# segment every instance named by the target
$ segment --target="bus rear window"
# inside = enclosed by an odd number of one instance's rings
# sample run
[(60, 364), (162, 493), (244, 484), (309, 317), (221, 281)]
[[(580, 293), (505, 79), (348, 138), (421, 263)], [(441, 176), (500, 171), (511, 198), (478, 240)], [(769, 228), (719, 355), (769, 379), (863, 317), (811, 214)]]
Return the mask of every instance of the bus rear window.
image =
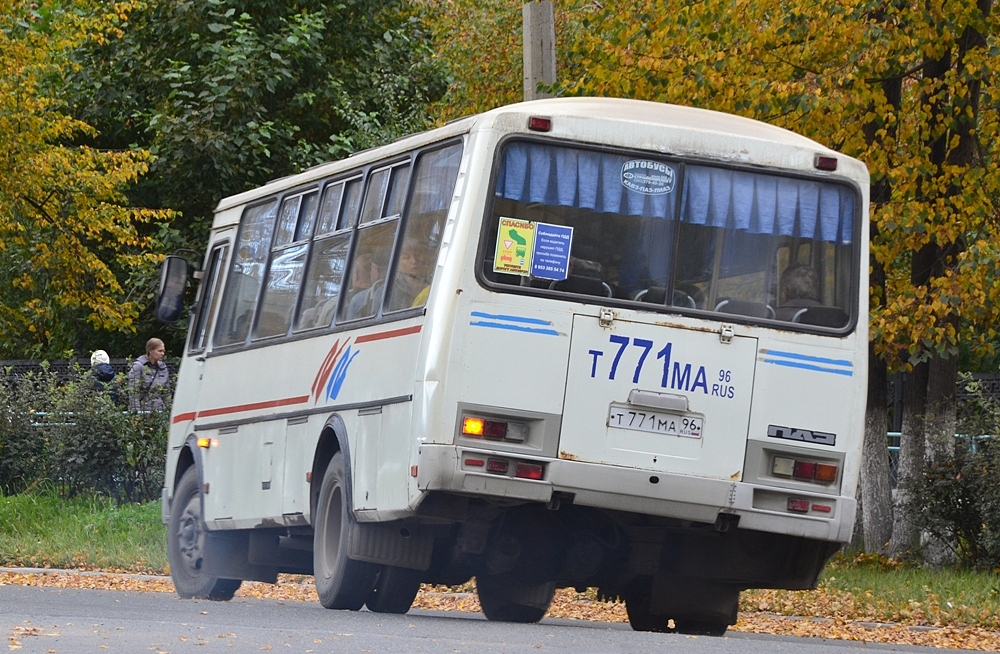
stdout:
[(676, 161), (648, 153), (609, 152), (535, 142), (511, 141), (502, 149), (487, 229), (482, 274), (494, 284), (561, 293), (586, 302), (641, 303), (642, 308), (680, 312), (715, 312), (739, 319), (772, 320), (789, 327), (796, 323), (833, 328), (847, 327), (851, 311), (852, 271), (856, 192), (845, 184)]

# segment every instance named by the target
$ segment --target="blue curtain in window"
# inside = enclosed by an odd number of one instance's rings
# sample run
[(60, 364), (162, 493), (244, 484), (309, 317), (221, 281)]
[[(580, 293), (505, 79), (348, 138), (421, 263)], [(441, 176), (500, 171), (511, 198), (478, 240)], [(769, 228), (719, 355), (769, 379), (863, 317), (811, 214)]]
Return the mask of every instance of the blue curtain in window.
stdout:
[[(743, 171), (689, 165), (685, 168), (684, 199), (681, 220), (687, 223), (747, 231), (751, 233), (801, 237), (843, 244), (851, 244), (855, 197), (852, 190), (842, 185)], [(532, 143), (514, 142), (505, 148), (497, 185), (497, 196), (522, 202), (589, 209), (596, 212), (673, 219), (676, 189), (664, 193), (650, 194), (635, 191), (622, 184), (623, 165), (636, 158), (612, 154)], [(677, 179), (676, 166), (670, 166)]]
[[(589, 209), (595, 212), (672, 219), (676, 197), (676, 188), (670, 192), (651, 194), (633, 191), (622, 184), (623, 165), (637, 158), (557, 146), (515, 142), (506, 146), (497, 184), (497, 196), (525, 203), (533, 203)], [(670, 165), (677, 180), (676, 167)]]
[(854, 210), (854, 193), (845, 186), (757, 173), (698, 166), (686, 166), (682, 220), (687, 223), (746, 231), (750, 233), (800, 237), (842, 244), (851, 244)]

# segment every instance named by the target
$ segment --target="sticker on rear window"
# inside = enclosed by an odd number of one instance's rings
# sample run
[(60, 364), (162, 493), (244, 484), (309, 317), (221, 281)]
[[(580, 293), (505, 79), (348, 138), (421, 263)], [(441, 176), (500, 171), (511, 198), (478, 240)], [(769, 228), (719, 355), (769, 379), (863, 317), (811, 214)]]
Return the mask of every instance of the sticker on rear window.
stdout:
[(649, 160), (631, 160), (622, 165), (621, 182), (623, 186), (635, 192), (650, 195), (658, 195), (670, 193), (674, 187), (675, 176), (673, 169), (660, 162)]
[(568, 275), (573, 233), (573, 227), (521, 220), (501, 216), (499, 227), (493, 268), (494, 272), (554, 280), (565, 280)]

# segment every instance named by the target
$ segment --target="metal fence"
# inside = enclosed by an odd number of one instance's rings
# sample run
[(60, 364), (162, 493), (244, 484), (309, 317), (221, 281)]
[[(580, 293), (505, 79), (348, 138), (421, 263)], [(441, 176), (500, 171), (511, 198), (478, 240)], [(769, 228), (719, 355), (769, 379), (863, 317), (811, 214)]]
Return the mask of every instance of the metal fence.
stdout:
[[(887, 437), (888, 446), (887, 446), (890, 462), (890, 482), (893, 489), (897, 487), (898, 479), (899, 458), (901, 442), (901, 432), (888, 432)], [(956, 434), (955, 438), (962, 441), (969, 451), (974, 453), (979, 451), (982, 446), (983, 441), (987, 439), (996, 438), (996, 436), (986, 435), (974, 435)]]
[[(0, 374), (10, 377), (20, 377), (30, 373), (40, 373), (45, 367), (54, 372), (61, 382), (73, 378), (72, 371), (75, 365), (87, 372), (91, 367), (90, 358), (77, 358), (79, 359), (45, 361), (41, 360), (0, 360)], [(110, 359), (110, 364), (116, 373), (127, 373), (134, 359)]]

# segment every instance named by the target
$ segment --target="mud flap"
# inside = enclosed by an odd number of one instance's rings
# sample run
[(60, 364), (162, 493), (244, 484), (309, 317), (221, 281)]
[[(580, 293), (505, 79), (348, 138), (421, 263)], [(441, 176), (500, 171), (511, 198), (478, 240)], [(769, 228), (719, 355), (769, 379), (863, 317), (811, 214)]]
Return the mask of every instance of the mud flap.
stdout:
[(434, 539), (432, 530), (419, 526), (406, 524), (399, 521), (380, 523), (356, 523), (351, 535), (348, 557), (355, 560), (389, 565), (418, 570), (426, 570), (430, 567)]

